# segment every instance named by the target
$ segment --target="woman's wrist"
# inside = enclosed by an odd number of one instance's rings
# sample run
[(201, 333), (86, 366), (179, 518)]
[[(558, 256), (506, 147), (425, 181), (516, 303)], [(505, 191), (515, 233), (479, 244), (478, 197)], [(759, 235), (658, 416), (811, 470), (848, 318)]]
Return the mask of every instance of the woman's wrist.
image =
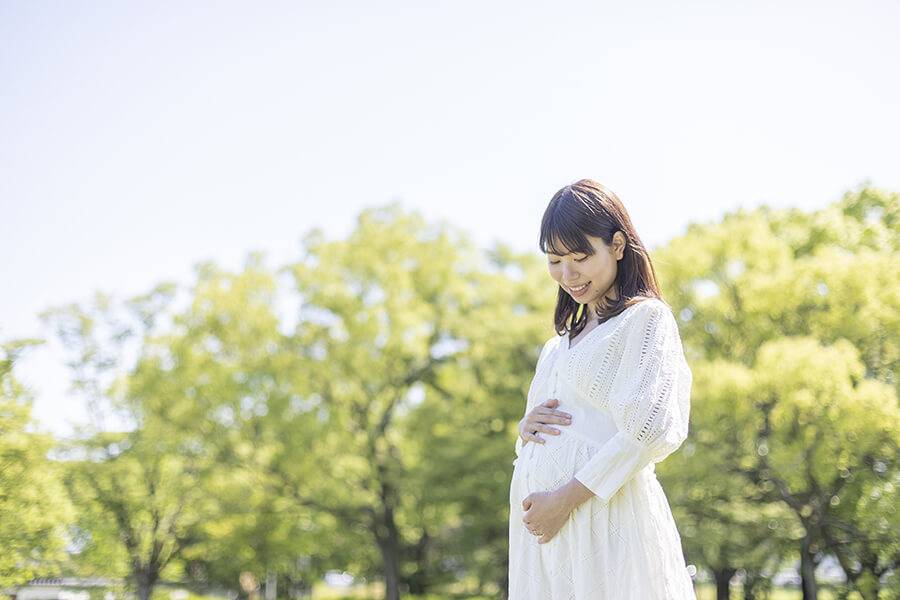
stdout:
[(593, 492), (578, 480), (573, 477), (570, 481), (554, 491), (554, 495), (556, 495), (559, 501), (567, 508), (569, 512), (573, 511), (589, 499), (594, 496)]

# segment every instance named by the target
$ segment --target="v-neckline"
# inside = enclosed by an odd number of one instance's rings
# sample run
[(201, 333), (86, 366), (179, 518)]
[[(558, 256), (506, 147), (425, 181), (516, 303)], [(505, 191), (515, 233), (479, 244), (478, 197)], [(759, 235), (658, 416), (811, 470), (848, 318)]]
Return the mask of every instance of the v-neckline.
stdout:
[(567, 353), (582, 345), (591, 334), (598, 329), (611, 322), (618, 319), (622, 315), (630, 308), (641, 302), (639, 302), (625, 308), (619, 313), (602, 322), (586, 333), (579, 333), (582, 337), (575, 346), (571, 346), (571, 341), (566, 334), (565, 339), (565, 349)]
[(566, 335), (566, 350), (570, 351), (579, 346), (596, 330), (601, 327), (607, 322), (612, 319), (610, 319), (597, 325), (589, 331), (585, 333), (581, 334), (581, 338), (573, 347), (571, 344), (571, 339)]

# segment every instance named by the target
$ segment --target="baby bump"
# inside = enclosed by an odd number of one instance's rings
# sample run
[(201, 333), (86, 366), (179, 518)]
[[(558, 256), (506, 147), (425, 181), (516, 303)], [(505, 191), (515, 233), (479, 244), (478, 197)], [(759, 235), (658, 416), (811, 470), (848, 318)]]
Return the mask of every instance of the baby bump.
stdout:
[(596, 445), (564, 433), (559, 436), (547, 436), (545, 444), (529, 442), (522, 450), (515, 463), (511, 487), (510, 502), (519, 502), (530, 493), (540, 491), (552, 491), (567, 483), (590, 459), (597, 451)]

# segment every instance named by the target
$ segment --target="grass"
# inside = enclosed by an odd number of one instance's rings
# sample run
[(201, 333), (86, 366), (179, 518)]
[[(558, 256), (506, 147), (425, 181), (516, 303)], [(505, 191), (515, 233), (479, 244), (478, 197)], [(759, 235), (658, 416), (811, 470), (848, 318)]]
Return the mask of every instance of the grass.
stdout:
[[(324, 584), (315, 586), (312, 598), (316, 600), (322, 599), (333, 600), (380, 600), (384, 597), (383, 592), (383, 587), (378, 584), (373, 584), (369, 586), (355, 586), (348, 589), (332, 588)], [(471, 597), (442, 594), (429, 594), (425, 596), (414, 596), (406, 594), (402, 597), (407, 600), (459, 600), (463, 598), (470, 600), (496, 600), (486, 597)], [(777, 588), (772, 591), (770, 600), (802, 600), (802, 593), (799, 589)], [(697, 600), (716, 600), (716, 590), (714, 585), (710, 583), (704, 583), (696, 585)], [(835, 596), (827, 589), (820, 589), (818, 596), (819, 600), (834, 600)], [(740, 586), (732, 586), (732, 600), (743, 600), (743, 595)]]
[[(332, 587), (321, 581), (314, 586), (312, 600), (382, 600), (384, 596), (384, 585), (379, 582), (355, 585), (349, 588), (342, 588)], [(414, 595), (407, 594), (403, 595), (404, 600), (497, 600), (489, 596), (473, 596), (445, 593), (440, 594)], [(772, 593), (769, 600), (802, 600), (802, 594), (800, 590), (795, 588), (775, 588)], [(711, 583), (698, 583), (696, 587), (697, 600), (716, 600), (716, 592), (715, 585)], [(169, 589), (158, 587), (154, 592), (152, 600), (171, 600)], [(829, 589), (819, 589), (819, 600), (835, 600), (834, 594)], [(188, 600), (223, 600), (222, 598), (202, 596), (190, 592)], [(732, 586), (732, 600), (743, 600), (741, 586)], [(859, 596), (851, 595), (851, 599), (861, 600)]]
[[(800, 589), (792, 588), (774, 588), (770, 596), (770, 600), (802, 600), (802, 593)], [(696, 590), (697, 600), (716, 600), (716, 589), (714, 584), (710, 583), (696, 585)], [(820, 589), (818, 595), (818, 600), (834, 600), (835, 596), (829, 589)], [(732, 600), (743, 600), (743, 594), (740, 586), (732, 586), (731, 591)]]

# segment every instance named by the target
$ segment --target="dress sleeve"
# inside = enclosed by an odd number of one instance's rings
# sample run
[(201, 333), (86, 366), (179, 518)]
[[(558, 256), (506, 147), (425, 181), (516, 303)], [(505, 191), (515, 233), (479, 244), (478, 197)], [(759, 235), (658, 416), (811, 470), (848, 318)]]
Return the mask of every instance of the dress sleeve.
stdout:
[(597, 372), (589, 388), (591, 395), (608, 394), (606, 398), (593, 398), (598, 402), (608, 406), (618, 431), (574, 476), (603, 501), (608, 502), (623, 485), (648, 464), (661, 461), (679, 447), (687, 436), (692, 374), (685, 359), (675, 319), (668, 307), (660, 301), (646, 300), (647, 306), (634, 308), (639, 310), (628, 325), (623, 337), (621, 360), (614, 373)]

